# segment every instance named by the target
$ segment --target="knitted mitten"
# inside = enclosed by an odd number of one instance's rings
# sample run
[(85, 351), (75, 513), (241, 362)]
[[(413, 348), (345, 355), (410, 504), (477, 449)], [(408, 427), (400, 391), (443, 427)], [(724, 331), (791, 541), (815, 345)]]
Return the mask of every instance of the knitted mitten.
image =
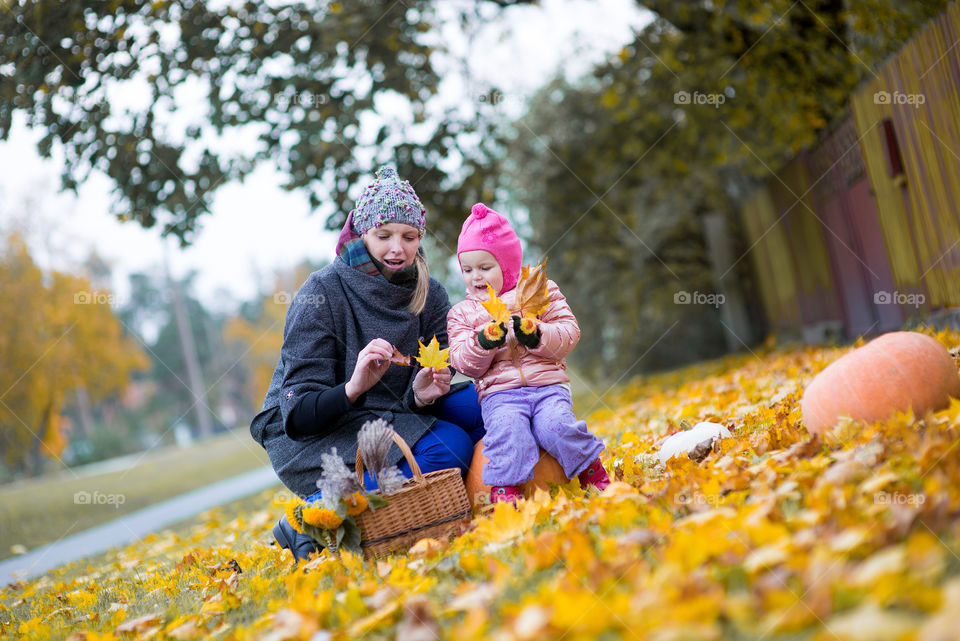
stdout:
[(531, 349), (535, 348), (540, 344), (541, 334), (537, 320), (528, 317), (522, 318), (518, 315), (512, 316), (514, 332), (518, 342), (526, 347)]
[(484, 349), (489, 350), (498, 348), (505, 343), (507, 335), (506, 328), (503, 323), (498, 324), (491, 322), (483, 326), (477, 334), (477, 339), (480, 345)]

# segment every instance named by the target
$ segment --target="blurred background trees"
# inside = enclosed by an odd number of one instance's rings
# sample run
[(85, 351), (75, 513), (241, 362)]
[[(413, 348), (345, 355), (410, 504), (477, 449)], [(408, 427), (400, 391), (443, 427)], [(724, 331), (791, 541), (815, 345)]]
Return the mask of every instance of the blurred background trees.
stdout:
[[(448, 6), (432, 0), (207, 4), (193, 0), (72, 2), (18, 0), (0, 10), (0, 139), (7, 136), (17, 111), (44, 134), (38, 150), (48, 157), (56, 146), (65, 156), (63, 187), (73, 189), (96, 171), (109, 176), (116, 188), (114, 214), (190, 242), (218, 187), (249, 175), (259, 163), (275, 164), (288, 178), (285, 188), (304, 191), (329, 228), (339, 228), (352, 204), (351, 192), (382, 162), (393, 161), (429, 207), (431, 265), (441, 278), (464, 216), (478, 199), (513, 217), (527, 239), (528, 263), (547, 255), (549, 275), (562, 287), (583, 327), (583, 339), (571, 360), (594, 379), (610, 381), (723, 353), (731, 347), (730, 328), (715, 305), (674, 305), (678, 292), (718, 292), (720, 287), (703, 221), (719, 215), (733, 257), (745, 255), (735, 212), (752, 185), (830, 128), (853, 88), (947, 2), (940, 0), (729, 0), (706, 2), (637, 1), (652, 19), (625, 46), (578, 78), (560, 73), (524, 101), (523, 115), (508, 118), (498, 104), (506, 96), (496, 84), (452, 100), (443, 94), (444, 78), (467, 65), (440, 33), (452, 23), (465, 35), (494, 10), (503, 16), (533, 2), (490, 1)], [(81, 462), (180, 434), (184, 438), (246, 421), (258, 409), (279, 351), (285, 307), (279, 292), (294, 292), (313, 265), (283, 276), (232, 315), (191, 294), (191, 276), (172, 283), (157, 274), (135, 274), (127, 301), (114, 305), (50, 305), (89, 283), (38, 271), (14, 238), (4, 251), (4, 295), (3, 373), (25, 396), (1, 398), (0, 410), (30, 419), (1, 419), (8, 464), (45, 446)], [(737, 261), (727, 271), (752, 327), (732, 342), (748, 345), (764, 338), (747, 261)], [(83, 345), (103, 345), (102, 352), (74, 351), (30, 371), (28, 364), (73, 322)], [(55, 438), (58, 407), (81, 429), (67, 451)], [(115, 401), (124, 377), (131, 376), (138, 401)], [(84, 379), (78, 356), (102, 369), (93, 380)]]
[[(47, 156), (57, 144), (67, 153), (62, 184), (72, 189), (96, 170), (107, 174), (117, 186), (116, 215), (148, 227), (158, 225), (187, 244), (193, 239), (197, 218), (208, 211), (212, 193), (228, 181), (244, 179), (259, 162), (275, 163), (289, 178), (286, 188), (307, 190), (312, 205), (321, 209), (332, 227), (340, 226), (352, 204), (347, 190), (381, 161), (396, 160), (402, 175), (415, 177), (420, 195), (452, 217), (461, 201), (479, 197), (479, 168), (463, 138), (483, 127), (427, 114), (426, 104), (437, 94), (440, 77), (434, 64), (444, 45), (438, 38), (434, 3), (422, 0), (400, 3), (360, 0), (351, 2), (209, 3), (186, 0), (92, 2), (88, 3), (30, 0), (10, 3), (0, 15), (0, 59), (12, 63), (11, 72), (0, 75), (0, 139), (8, 134), (14, 111), (27, 113), (30, 125), (46, 131), (39, 150)], [(433, 131), (423, 140), (410, 145), (409, 129), (432, 119)], [(441, 159), (458, 158), (456, 181), (437, 167)], [(184, 109), (199, 98), (203, 109)], [(367, 117), (374, 111), (387, 115), (379, 120)]]
[[(703, 223), (705, 215), (722, 214), (735, 258), (748, 252), (739, 235), (737, 205), (756, 179), (779, 167), (818, 137), (841, 112), (852, 89), (926, 20), (940, 12), (946, 2), (826, 1), (802, 2), (671, 2), (641, 1), (656, 17), (620, 52), (572, 85), (559, 76), (532, 97), (527, 114), (507, 127), (505, 175), (509, 176), (510, 192), (520, 208), (529, 212), (534, 248), (551, 256), (550, 275), (561, 285), (586, 330), (573, 360), (597, 378), (615, 378), (718, 355), (730, 349), (718, 306), (672, 304), (678, 292), (720, 292), (717, 276), (709, 261)], [(747, 260), (731, 266), (738, 292), (725, 292), (743, 300), (754, 331), (734, 337), (737, 349), (764, 338)]]
[[(0, 297), (0, 406), (0, 479), (24, 476), (141, 451), (159, 445), (185, 444), (210, 434), (246, 424), (260, 406), (279, 354), (287, 305), (301, 282), (320, 265), (303, 264), (291, 273), (276, 275), (276, 291), (264, 292), (232, 313), (218, 311), (211, 300), (200, 301), (192, 292), (193, 272), (176, 281), (163, 274), (134, 273), (129, 277), (129, 293), (122, 296), (94, 285), (89, 277), (42, 271), (35, 263), (21, 237), (11, 233), (0, 256), (0, 277), (4, 295)], [(199, 370), (200, 389), (195, 389), (188, 378), (184, 342), (175, 316), (173, 287), (180, 295)], [(91, 259), (85, 267), (98, 266), (101, 281), (110, 267)]]
[(42, 470), (44, 458), (60, 459), (67, 444), (64, 409), (77, 395), (91, 404), (99, 403), (125, 389), (131, 373), (147, 366), (147, 360), (113, 315), (107, 298), (94, 291), (86, 279), (56, 272), (44, 274), (32, 260), (23, 241), (16, 235), (10, 235), (0, 259), (0, 281), (5, 286), (0, 301), (0, 364), (0, 441), (4, 465), (13, 473), (33, 475)]

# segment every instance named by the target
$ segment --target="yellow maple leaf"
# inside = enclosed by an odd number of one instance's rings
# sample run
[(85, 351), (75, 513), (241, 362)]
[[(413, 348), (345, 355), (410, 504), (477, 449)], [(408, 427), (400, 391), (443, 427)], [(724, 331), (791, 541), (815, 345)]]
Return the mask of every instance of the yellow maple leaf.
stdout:
[(441, 369), (449, 366), (448, 358), (449, 348), (441, 350), (437, 339), (435, 335), (427, 346), (420, 342), (420, 353), (416, 358), (422, 367), (427, 368)]
[(510, 319), (511, 315), (506, 305), (496, 294), (492, 286), (488, 284), (487, 286), (489, 297), (487, 301), (480, 302), (483, 306), (493, 318), (493, 322), (497, 324), (502, 323), (507, 323)]

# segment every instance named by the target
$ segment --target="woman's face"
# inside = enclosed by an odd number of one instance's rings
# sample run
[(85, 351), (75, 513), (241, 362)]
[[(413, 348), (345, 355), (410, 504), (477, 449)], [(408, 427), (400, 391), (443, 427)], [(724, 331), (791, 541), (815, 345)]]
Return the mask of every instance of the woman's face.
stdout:
[(371, 256), (391, 269), (396, 270), (402, 269), (413, 265), (420, 242), (420, 235), (417, 228), (403, 223), (387, 223), (378, 227), (368, 230), (362, 237), (365, 245)]

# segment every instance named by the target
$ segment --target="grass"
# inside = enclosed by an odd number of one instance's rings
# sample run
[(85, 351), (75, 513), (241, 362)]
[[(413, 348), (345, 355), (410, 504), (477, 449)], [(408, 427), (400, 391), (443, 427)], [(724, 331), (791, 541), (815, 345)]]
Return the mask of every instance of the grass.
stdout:
[[(265, 451), (252, 439), (244, 428), (211, 438), (187, 448), (170, 447), (144, 453), (143, 459), (128, 469), (96, 474), (78, 476), (69, 470), (51, 476), (0, 486), (0, 559), (13, 557), (12, 546), (21, 545), (33, 549), (203, 486), (270, 464)], [(99, 504), (75, 502), (75, 496), (79, 491), (123, 498)]]
[[(292, 499), (292, 495), (278, 481), (277, 485), (173, 523), (125, 547), (112, 548), (106, 551), (54, 569), (49, 573), (65, 583), (81, 580), (89, 573), (91, 568), (108, 567), (126, 558), (125, 552), (131, 549), (146, 551), (159, 540), (189, 541), (193, 544), (204, 546), (217, 546), (225, 537), (219, 525), (230, 522), (237, 515), (255, 515), (263, 521), (263, 510), (268, 509), (271, 505)], [(254, 532), (254, 537), (266, 545), (275, 545), (271, 530), (276, 521), (272, 517)], [(137, 573), (136, 568), (131, 566), (129, 576), (134, 579)]]

